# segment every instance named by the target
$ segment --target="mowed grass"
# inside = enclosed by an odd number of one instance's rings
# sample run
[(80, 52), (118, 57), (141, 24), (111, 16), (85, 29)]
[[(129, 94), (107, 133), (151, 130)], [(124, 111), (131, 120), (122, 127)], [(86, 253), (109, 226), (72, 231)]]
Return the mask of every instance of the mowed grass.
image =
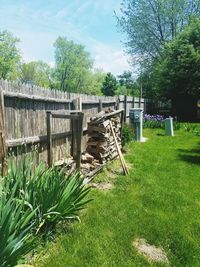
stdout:
[(132, 244), (135, 238), (144, 238), (151, 244), (163, 248), (167, 254), (171, 266), (200, 266), (200, 138), (190, 133), (177, 132), (175, 137), (165, 137), (162, 130), (146, 130), (145, 134), (150, 140), (145, 143), (130, 143), (126, 157), (130, 171), (130, 175), (126, 177), (119, 173), (119, 163), (114, 162), (102, 173), (97, 177), (97, 181), (110, 181), (115, 186), (112, 190), (105, 192), (94, 189), (90, 195), (93, 200), (81, 215), (81, 223), (73, 223), (67, 228), (67, 232), (59, 235), (55, 243), (50, 243), (37, 258), (34, 266), (47, 267), (97, 267), (160, 266), (164, 266), (157, 263), (150, 263), (135, 250)]

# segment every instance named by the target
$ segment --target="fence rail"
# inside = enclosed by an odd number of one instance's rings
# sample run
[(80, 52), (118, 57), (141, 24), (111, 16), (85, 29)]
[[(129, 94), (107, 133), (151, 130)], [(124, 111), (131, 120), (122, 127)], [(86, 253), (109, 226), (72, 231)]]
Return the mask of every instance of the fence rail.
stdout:
[[(82, 94), (68, 93), (56, 90), (51, 90), (43, 88), (0, 80), (0, 91), (1, 95), (0, 102), (0, 161), (2, 162), (6, 152), (17, 157), (24, 153), (31, 153), (33, 146), (37, 145), (37, 149), (39, 152), (39, 158), (47, 162), (48, 158), (47, 111), (53, 114), (79, 110), (84, 113), (83, 125), (84, 135), (82, 139), (82, 146), (84, 151), (87, 141), (87, 123), (90, 118), (99, 112), (108, 108), (115, 109), (125, 109), (124, 122), (128, 118), (130, 108), (141, 106), (147, 113), (153, 102), (146, 99), (141, 99), (137, 97), (123, 96), (116, 97), (96, 96)], [(73, 141), (72, 130), (72, 126), (70, 120), (62, 120), (62, 118), (52, 118), (51, 127), (53, 157), (52, 161), (57, 161), (72, 154), (71, 146)], [(26, 149), (22, 149), (23, 145), (26, 145)]]

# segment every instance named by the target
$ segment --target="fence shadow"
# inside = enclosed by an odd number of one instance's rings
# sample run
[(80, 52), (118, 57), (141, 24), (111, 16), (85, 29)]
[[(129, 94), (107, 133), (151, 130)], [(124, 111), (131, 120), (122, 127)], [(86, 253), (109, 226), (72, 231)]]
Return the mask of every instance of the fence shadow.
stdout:
[(196, 164), (200, 165), (200, 148), (196, 148), (194, 149), (189, 149), (191, 150), (183, 149), (178, 149), (178, 152), (180, 152), (179, 157), (180, 159), (189, 163)]

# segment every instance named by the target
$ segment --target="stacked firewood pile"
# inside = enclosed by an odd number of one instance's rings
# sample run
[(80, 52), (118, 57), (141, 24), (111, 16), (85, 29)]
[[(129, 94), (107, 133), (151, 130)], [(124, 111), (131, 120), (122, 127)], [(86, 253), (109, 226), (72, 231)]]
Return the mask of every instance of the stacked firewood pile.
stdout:
[(91, 155), (102, 164), (112, 159), (118, 155), (113, 135), (111, 130), (110, 123), (111, 122), (118, 142), (120, 147), (121, 147), (121, 136), (120, 138), (121, 126), (119, 114), (113, 117), (104, 116), (107, 114), (105, 112), (101, 112), (103, 113), (99, 113), (96, 117), (91, 118), (89, 123), (88, 124), (88, 134), (89, 138), (87, 144), (87, 152)]
[[(81, 166), (80, 170), (82, 174), (87, 175), (92, 173), (101, 168), (103, 164), (112, 159), (116, 157), (118, 154), (110, 123), (111, 123), (117, 140), (120, 148), (121, 148), (121, 122), (119, 113), (112, 115), (114, 111), (109, 109), (108, 111), (99, 113), (94, 117), (92, 117), (88, 123), (88, 140), (86, 148), (86, 151), (82, 153), (81, 158)], [(63, 159), (59, 161), (54, 165), (58, 166), (65, 165), (66, 171), (71, 171), (76, 168), (76, 161), (72, 157), (65, 160)]]

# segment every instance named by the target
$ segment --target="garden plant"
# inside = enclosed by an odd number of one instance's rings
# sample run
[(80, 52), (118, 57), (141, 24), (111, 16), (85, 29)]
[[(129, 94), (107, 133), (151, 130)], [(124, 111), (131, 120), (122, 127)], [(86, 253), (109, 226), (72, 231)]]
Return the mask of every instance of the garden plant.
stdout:
[(7, 175), (2, 179), (2, 183), (0, 195), (0, 234), (1, 238), (0, 243), (0, 266), (5, 267), (13, 266), (34, 247), (38, 234), (46, 235), (49, 230), (55, 228), (56, 224), (63, 221), (79, 220), (78, 212), (91, 200), (84, 199), (91, 189), (83, 184), (83, 177), (77, 172), (66, 175), (63, 169), (60, 170), (55, 167), (47, 169), (43, 162), (34, 168), (30, 160), (21, 160), (18, 164), (11, 162)]

